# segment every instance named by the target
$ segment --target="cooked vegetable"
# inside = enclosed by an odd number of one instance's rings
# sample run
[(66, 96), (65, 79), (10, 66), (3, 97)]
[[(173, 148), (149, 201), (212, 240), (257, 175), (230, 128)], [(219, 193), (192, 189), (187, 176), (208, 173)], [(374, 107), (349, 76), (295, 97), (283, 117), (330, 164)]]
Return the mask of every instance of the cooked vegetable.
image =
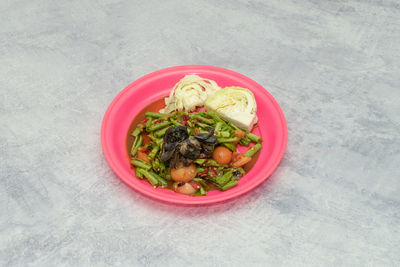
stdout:
[(150, 183), (153, 186), (157, 186), (158, 184), (158, 179), (151, 174), (151, 173), (144, 169), (140, 168), (138, 168), (137, 171), (147, 178), (147, 179)]
[(240, 139), (239, 143), (244, 146), (248, 146), (251, 142), (251, 140), (247, 137), (242, 137), (244, 138)]
[(227, 164), (231, 161), (232, 157), (232, 152), (227, 148), (223, 146), (219, 146), (214, 150), (213, 154), (213, 158), (217, 163), (222, 164)]
[(229, 138), (219, 138), (217, 139), (219, 143), (231, 143), (239, 141), (240, 140), (236, 137), (233, 137)]
[(251, 157), (246, 156), (246, 155), (234, 152), (233, 155), (232, 160), (232, 164), (231, 162), (232, 167), (240, 167), (251, 161)]
[(142, 136), (138, 136), (140, 137), (136, 137), (135, 140), (134, 144), (132, 146), (131, 152), (131, 156), (134, 157), (138, 151), (140, 146), (142, 145), (143, 140)]
[(155, 145), (151, 151), (148, 156), (150, 159), (154, 159), (157, 153), (159, 152), (160, 148), (158, 145)]
[(154, 125), (150, 127), (148, 131), (150, 132), (158, 130), (167, 126), (171, 124), (171, 122), (161, 122), (163, 123), (154, 124)]
[(168, 116), (165, 114), (153, 112), (146, 112), (145, 115), (146, 117), (153, 118), (160, 118)]
[(176, 110), (182, 111), (184, 110), (188, 111), (192, 111), (198, 106), (203, 106), (208, 96), (212, 95), (221, 88), (212, 80), (202, 78), (196, 75), (187, 75), (177, 83), (171, 91), (170, 95), (165, 100), (166, 107), (159, 112), (162, 113), (170, 113)]
[(221, 117), (233, 123), (234, 123), (233, 128), (241, 128), (245, 130), (250, 131), (258, 120), (256, 115), (257, 107), (255, 99), (253, 93), (249, 90), (245, 88), (235, 87), (226, 87), (218, 91), (207, 99), (205, 103), (205, 107), (209, 110), (214, 111)]
[(136, 160), (132, 159), (131, 162), (131, 164), (135, 165), (134, 166), (142, 168), (146, 170), (150, 170), (152, 166), (151, 165), (146, 163), (139, 160)]
[(191, 180), (195, 177), (197, 173), (195, 164), (191, 164), (187, 166), (180, 165), (178, 168), (171, 168), (170, 173), (171, 173), (171, 177), (174, 181), (181, 182), (187, 182)]
[(245, 152), (244, 155), (248, 157), (251, 157), (257, 152), (261, 149), (262, 145), (259, 143), (257, 143)]
[(232, 180), (230, 181), (221, 188), (223, 192), (224, 191), (225, 191), (237, 185), (238, 183), (238, 181), (234, 180)]
[(146, 153), (139, 150), (137, 154), (137, 158), (147, 163), (151, 163), (151, 159), (149, 157)]
[(251, 141), (256, 142), (262, 142), (262, 141), (261, 137), (260, 137), (256, 135), (251, 133), (247, 133), (247, 136)]
[(190, 195), (196, 192), (197, 191), (190, 183), (184, 182), (175, 182), (173, 185), (173, 189), (175, 192), (187, 195)]
[[(130, 153), (131, 163), (135, 168), (136, 176), (140, 179), (146, 179), (152, 186), (172, 189), (178, 193), (195, 196), (205, 196), (207, 191), (216, 189), (224, 191), (237, 185), (239, 180), (245, 173), (243, 168), (262, 147), (262, 139), (255, 135), (241, 130), (230, 122), (225, 121), (213, 112), (201, 112), (197, 113), (177, 112), (166, 114), (147, 112), (145, 121), (139, 123), (131, 134), (133, 141)], [(236, 152), (236, 146), (239, 141), (241, 145), (248, 145), (252, 142), (256, 143), (243, 154)]]
[(232, 172), (226, 172), (226, 173), (222, 175), (217, 177), (216, 180), (217, 183), (221, 186), (223, 186), (230, 181), (233, 176)]
[(163, 187), (167, 187), (168, 185), (167, 181), (156, 173), (152, 171), (148, 172), (159, 181), (157, 182)]
[(233, 152), (236, 152), (236, 145), (233, 143), (224, 143), (222, 144)]

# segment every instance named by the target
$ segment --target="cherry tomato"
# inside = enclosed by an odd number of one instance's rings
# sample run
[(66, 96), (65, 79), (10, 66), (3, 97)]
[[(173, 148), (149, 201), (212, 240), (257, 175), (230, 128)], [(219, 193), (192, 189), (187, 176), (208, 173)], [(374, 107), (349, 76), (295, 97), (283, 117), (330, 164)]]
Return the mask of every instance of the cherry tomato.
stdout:
[(196, 175), (196, 168), (195, 164), (194, 165), (193, 163), (187, 166), (179, 165), (178, 168), (171, 168), (171, 177), (174, 181), (181, 182), (187, 182), (193, 179)]
[(180, 182), (175, 182), (173, 185), (173, 189), (175, 192), (183, 194), (188, 195), (195, 193), (197, 191), (190, 183)]
[(227, 148), (223, 146), (216, 147), (213, 153), (213, 158), (217, 163), (222, 164), (227, 164), (231, 161), (232, 157), (232, 152)]

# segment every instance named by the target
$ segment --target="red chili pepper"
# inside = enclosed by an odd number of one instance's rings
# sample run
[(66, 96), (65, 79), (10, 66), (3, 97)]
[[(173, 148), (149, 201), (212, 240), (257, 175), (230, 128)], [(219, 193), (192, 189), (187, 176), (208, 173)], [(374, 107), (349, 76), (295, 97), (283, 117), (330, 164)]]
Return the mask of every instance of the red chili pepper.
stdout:
[(141, 148), (138, 150), (143, 153), (147, 153), (150, 151), (145, 147)]
[(190, 181), (189, 184), (194, 188), (197, 190), (199, 190), (201, 188), (201, 184), (199, 182), (195, 181)]
[(218, 175), (218, 174), (214, 168), (209, 168), (209, 169), (215, 176), (216, 178)]
[(183, 115), (182, 116), (182, 120), (186, 122), (190, 119), (190, 116), (189, 116), (185, 114)]
[(198, 174), (199, 177), (204, 177), (208, 175), (208, 169), (205, 169), (203, 172), (199, 173)]

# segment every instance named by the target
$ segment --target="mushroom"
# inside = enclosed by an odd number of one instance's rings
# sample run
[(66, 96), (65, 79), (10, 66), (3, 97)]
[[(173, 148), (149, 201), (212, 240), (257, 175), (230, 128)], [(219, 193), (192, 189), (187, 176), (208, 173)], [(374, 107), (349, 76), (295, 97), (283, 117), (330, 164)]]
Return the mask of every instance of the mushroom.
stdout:
[(169, 164), (169, 168), (176, 168), (181, 162), (185, 167), (193, 163), (193, 160), (200, 157), (203, 158), (210, 155), (212, 153), (214, 146), (218, 143), (217, 138), (214, 134), (214, 130), (212, 127), (208, 127), (209, 133), (201, 133), (194, 136), (189, 137), (188, 131), (186, 126), (176, 126), (168, 129), (165, 134), (163, 140), (164, 140), (162, 148), (161, 157), (161, 161)]
[(197, 139), (201, 142), (206, 144), (215, 145), (217, 142), (217, 138), (214, 134), (214, 128), (210, 127), (207, 127), (209, 131), (209, 133), (201, 133), (194, 136)]
[(186, 158), (194, 159), (198, 158), (198, 157), (202, 148), (201, 144), (200, 143), (197, 139), (193, 137), (190, 137), (184, 141), (180, 143), (179, 152)]

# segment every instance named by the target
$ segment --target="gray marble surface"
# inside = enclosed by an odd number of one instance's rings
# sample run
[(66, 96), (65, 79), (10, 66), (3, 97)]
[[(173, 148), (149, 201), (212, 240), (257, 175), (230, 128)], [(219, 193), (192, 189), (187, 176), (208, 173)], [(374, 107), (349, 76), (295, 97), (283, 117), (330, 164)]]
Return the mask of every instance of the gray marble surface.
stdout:
[[(121, 1), (117, 0), (91, 1), (56, 1), (0, 0), (0, 147), (0, 266), (395, 266), (400, 264), (400, 4), (396, 0), (284, 1)], [(208, 207), (177, 207), (150, 200), (130, 189), (113, 174), (103, 156), (100, 143), (100, 129), (102, 117), (109, 103), (126, 85), (145, 74), (165, 67), (186, 64), (214, 65), (234, 70), (250, 77), (265, 87), (279, 102), (286, 116), (289, 133), (288, 146), (283, 160), (274, 174), (256, 190), (235, 201)]]

